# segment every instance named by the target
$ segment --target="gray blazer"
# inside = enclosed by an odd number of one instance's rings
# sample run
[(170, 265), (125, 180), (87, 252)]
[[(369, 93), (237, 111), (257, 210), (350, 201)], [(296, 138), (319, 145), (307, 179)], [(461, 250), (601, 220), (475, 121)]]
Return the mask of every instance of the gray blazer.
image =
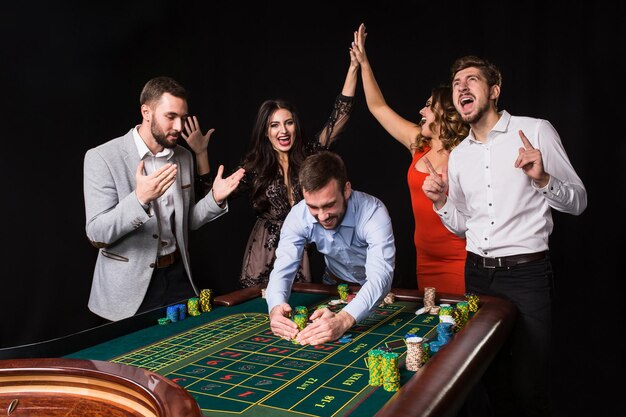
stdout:
[[(126, 135), (109, 141), (86, 152), (84, 160), (84, 195), (86, 215), (86, 235), (93, 245), (99, 248), (88, 306), (91, 311), (109, 320), (118, 320), (134, 315), (141, 304), (150, 282), (156, 260), (160, 240), (157, 218), (146, 213), (135, 194), (135, 173), (140, 160), (131, 129)], [(173, 185), (175, 208), (175, 235), (185, 268), (194, 290), (198, 293), (191, 276), (188, 248), (188, 230), (194, 230), (227, 212), (227, 206), (223, 209), (218, 206), (211, 193), (194, 205), (194, 166), (191, 152), (181, 146), (177, 146), (170, 161), (177, 164), (177, 177)]]

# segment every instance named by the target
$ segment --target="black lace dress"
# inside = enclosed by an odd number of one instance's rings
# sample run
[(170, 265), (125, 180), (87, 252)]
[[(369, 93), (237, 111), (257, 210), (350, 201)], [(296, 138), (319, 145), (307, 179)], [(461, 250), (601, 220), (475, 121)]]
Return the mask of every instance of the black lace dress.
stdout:
[[(275, 258), (275, 251), (278, 245), (282, 224), (291, 208), (289, 196), (282, 172), (279, 172), (274, 180), (265, 192), (270, 204), (268, 210), (257, 213), (257, 218), (249, 237), (244, 255), (241, 273), (239, 281), (241, 287), (247, 287), (268, 282)], [(353, 97), (339, 95), (335, 100), (332, 113), (323, 128), (307, 146), (307, 153), (311, 154), (322, 149), (327, 149), (339, 136), (343, 130), (352, 112), (353, 106)], [(296, 282), (311, 282), (311, 276), (307, 252), (306, 249), (295, 279)], [(290, 179), (294, 204), (303, 199), (302, 192), (296, 172)], [(250, 182), (249, 176), (244, 182)], [(245, 174), (253, 176), (254, 172)]]

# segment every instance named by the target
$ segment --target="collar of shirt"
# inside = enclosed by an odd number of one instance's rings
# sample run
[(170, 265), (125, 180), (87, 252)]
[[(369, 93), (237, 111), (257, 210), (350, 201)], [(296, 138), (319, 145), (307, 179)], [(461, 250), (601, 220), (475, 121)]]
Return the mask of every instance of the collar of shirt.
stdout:
[[(498, 121), (491, 130), (487, 137), (487, 142), (489, 142), (492, 138), (491, 132), (503, 133), (507, 131), (511, 117), (511, 116), (505, 109), (498, 113), (501, 115)], [(476, 140), (472, 129), (467, 137), (470, 143), (475, 143), (482, 144), (482, 142)]]
[(154, 156), (143, 140), (138, 131), (138, 127), (137, 125), (133, 131), (133, 137), (135, 144), (137, 148), (140, 159), (144, 159), (146, 155), (150, 155), (156, 157), (165, 157), (168, 161), (173, 155), (173, 151), (169, 148), (165, 148), (160, 152), (155, 155)]

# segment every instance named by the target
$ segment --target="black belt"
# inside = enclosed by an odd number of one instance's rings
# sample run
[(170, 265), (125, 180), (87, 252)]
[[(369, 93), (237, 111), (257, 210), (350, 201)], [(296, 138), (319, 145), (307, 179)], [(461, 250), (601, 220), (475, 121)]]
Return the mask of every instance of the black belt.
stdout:
[(549, 255), (547, 251), (540, 252), (499, 257), (491, 258), (480, 256), (468, 251), (467, 254), (467, 258), (474, 262), (478, 266), (485, 268), (501, 268), (512, 267), (526, 263), (545, 259)]
[(180, 252), (178, 248), (177, 247), (175, 251), (171, 253), (166, 255), (160, 256), (157, 258), (156, 267), (159, 268), (165, 268), (170, 266), (175, 263), (179, 258), (180, 260)]

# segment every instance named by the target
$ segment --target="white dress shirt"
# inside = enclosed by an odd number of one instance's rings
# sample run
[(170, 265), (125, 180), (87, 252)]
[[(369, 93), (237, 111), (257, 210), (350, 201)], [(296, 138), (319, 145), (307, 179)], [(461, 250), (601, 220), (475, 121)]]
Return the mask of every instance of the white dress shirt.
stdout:
[[(160, 242), (158, 256), (166, 255), (175, 251), (176, 247), (176, 241), (173, 230), (174, 206), (173, 187), (169, 187), (161, 196), (153, 201), (150, 208), (152, 214), (156, 215), (158, 219)], [(171, 149), (165, 148), (156, 155), (151, 152), (141, 137), (136, 127), (133, 131), (133, 137), (140, 157), (144, 162), (144, 168), (146, 175), (149, 175), (167, 164), (174, 153)]]
[[(585, 188), (570, 162), (557, 132), (548, 121), (529, 117), (515, 117), (502, 110), (500, 119), (489, 133), (485, 142), (476, 141), (472, 133), (451, 152), (448, 164), (449, 189), (446, 204), (437, 212), (448, 229), (460, 236), (466, 236), (466, 250), (485, 257), (497, 257), (538, 252), (548, 250), (548, 239), (553, 227), (551, 208), (567, 213), (577, 215), (583, 212), (587, 204), (587, 197)], [(549, 184), (539, 189), (522, 169), (514, 166), (520, 148), (524, 146), (519, 134), (521, 129), (533, 146), (541, 151), (544, 169), (550, 176)]]

